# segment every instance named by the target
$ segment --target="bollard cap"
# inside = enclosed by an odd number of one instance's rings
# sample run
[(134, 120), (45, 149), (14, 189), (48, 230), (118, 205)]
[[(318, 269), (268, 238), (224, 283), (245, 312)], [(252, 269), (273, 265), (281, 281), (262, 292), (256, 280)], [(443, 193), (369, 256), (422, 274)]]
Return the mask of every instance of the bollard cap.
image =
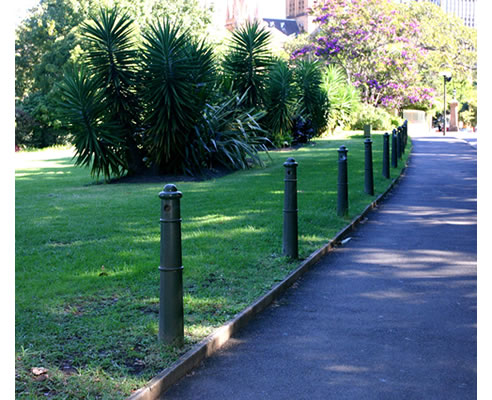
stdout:
[(371, 144), (372, 143), (372, 139), (368, 138), (364, 140), (364, 143), (367, 144)]
[(180, 192), (174, 184), (167, 184), (164, 188), (162, 192), (159, 193), (159, 197), (162, 199), (179, 199), (182, 197), (182, 193)]
[(387, 132), (385, 132), (383, 136), (389, 136), (389, 133)]
[(348, 150), (345, 145), (342, 145), (338, 150), (338, 160), (340, 161), (338, 162), (347, 160), (347, 156)]
[(284, 167), (297, 167), (298, 165), (294, 158), (290, 157), (286, 160), (287, 161), (283, 163)]

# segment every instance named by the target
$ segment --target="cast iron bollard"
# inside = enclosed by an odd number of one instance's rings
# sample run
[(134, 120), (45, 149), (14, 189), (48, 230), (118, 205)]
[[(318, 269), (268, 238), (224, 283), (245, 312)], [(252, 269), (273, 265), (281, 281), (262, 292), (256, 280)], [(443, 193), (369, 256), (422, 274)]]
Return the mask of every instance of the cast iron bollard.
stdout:
[(338, 150), (338, 196), (337, 213), (339, 216), (343, 216), (348, 215), (348, 177), (347, 158), (347, 154), (348, 150), (343, 144)]
[(398, 163), (397, 144), (397, 136), (395, 128), (394, 130), (393, 128), (392, 137), (391, 155), (392, 161), (392, 166), (393, 168), (397, 168), (398, 167)]
[(399, 126), (400, 136), (400, 155), (402, 159), (404, 152), (404, 129), (402, 125), (400, 128)]
[(389, 148), (389, 134), (386, 132), (383, 136), (383, 165), (382, 170), (383, 176), (387, 179), (391, 178), (390, 177), (390, 173)]
[(372, 139), (365, 139), (364, 143), (365, 145), (365, 193), (366, 193), (372, 196), (374, 195), (374, 186), (373, 171), (372, 148)]
[(399, 126), (397, 129), (397, 151), (398, 159), (401, 160), (402, 158), (402, 145), (401, 134), (401, 130)]
[(284, 195), (284, 204), (283, 239), (283, 254), (293, 259), (298, 258), (298, 219), (297, 196), (297, 175), (296, 171), (298, 164), (294, 158), (288, 158), (286, 162), (283, 164), (285, 168), (285, 176), (284, 180), (285, 184)]
[(405, 132), (404, 125), (402, 125), (401, 128), (401, 151), (402, 157), (405, 152)]
[(160, 264), (159, 268), (160, 274), (160, 295), (159, 318), (159, 339), (166, 344), (174, 344), (179, 346), (183, 345), (184, 335), (183, 294), (182, 272), (183, 270), (182, 262), (181, 235), (180, 200), (182, 195), (173, 184), (167, 184), (159, 195), (161, 199), (161, 231)]
[(403, 124), (404, 140), (404, 146), (403, 148), (405, 152), (405, 150), (407, 145), (408, 137), (408, 120), (405, 120)]

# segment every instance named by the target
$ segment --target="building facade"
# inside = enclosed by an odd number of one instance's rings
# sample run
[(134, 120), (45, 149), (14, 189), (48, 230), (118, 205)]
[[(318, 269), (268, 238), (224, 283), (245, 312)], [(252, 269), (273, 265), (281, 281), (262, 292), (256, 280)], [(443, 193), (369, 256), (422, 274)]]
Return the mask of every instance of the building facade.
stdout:
[(246, 21), (259, 20), (260, 18), (259, 12), (258, 1), (254, 0), (228, 0), (226, 8), (226, 28), (231, 31), (239, 26), (243, 25)]
[(292, 19), (296, 20), (300, 30), (306, 32), (311, 33), (316, 27), (313, 21), (315, 19), (311, 16), (309, 16), (306, 10), (314, 5), (315, 0), (286, 0), (286, 15), (288, 19)]
[(442, 8), (446, 12), (454, 15), (462, 19), (465, 25), (471, 27), (475, 28), (476, 26), (475, 11), (476, 13), (476, 0), (396, 0), (396, 2), (401, 3), (407, 3), (410, 1), (427, 1), (435, 4)]
[(445, 12), (450, 13), (455, 15), (463, 20), (465, 25), (471, 27), (475, 27), (476, 25), (475, 14), (476, 0), (434, 0), (433, 2), (441, 6)]

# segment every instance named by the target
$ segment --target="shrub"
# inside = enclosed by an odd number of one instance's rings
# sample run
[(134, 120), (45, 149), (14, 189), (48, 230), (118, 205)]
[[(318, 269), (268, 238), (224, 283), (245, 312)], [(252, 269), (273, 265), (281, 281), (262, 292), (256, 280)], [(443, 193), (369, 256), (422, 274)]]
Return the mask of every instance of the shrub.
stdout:
[(35, 141), (33, 139), (34, 133), (38, 125), (29, 113), (21, 106), (16, 105), (15, 110), (15, 146), (24, 145), (29, 145)]
[(244, 110), (245, 93), (241, 98), (235, 97), (224, 99), (217, 105), (207, 104), (201, 121), (195, 128), (198, 141), (193, 145), (189, 147), (190, 156), (209, 168), (220, 166), (230, 169), (246, 169), (253, 165), (264, 166), (258, 151), (267, 151), (267, 146), (270, 142), (266, 137), (261, 135), (267, 133), (261, 129), (257, 121), (265, 114), (261, 112), (256, 112), (252, 109), (248, 111)]
[(476, 101), (470, 101), (464, 103), (459, 113), (459, 118), (463, 121), (464, 125), (469, 127), (472, 126), (476, 126), (477, 124), (477, 105)]
[(400, 125), (403, 121), (403, 120), (391, 114), (382, 108), (366, 104), (360, 104), (353, 118), (351, 125), (351, 129), (358, 130), (364, 129), (364, 125), (370, 124), (374, 130), (390, 130)]
[(327, 94), (330, 105), (327, 121), (327, 128), (331, 133), (338, 127), (343, 128), (349, 124), (353, 116), (354, 111), (360, 102), (359, 98), (359, 94), (355, 87), (349, 84), (344, 73), (339, 66), (330, 65), (323, 70), (322, 81), (321, 87)]

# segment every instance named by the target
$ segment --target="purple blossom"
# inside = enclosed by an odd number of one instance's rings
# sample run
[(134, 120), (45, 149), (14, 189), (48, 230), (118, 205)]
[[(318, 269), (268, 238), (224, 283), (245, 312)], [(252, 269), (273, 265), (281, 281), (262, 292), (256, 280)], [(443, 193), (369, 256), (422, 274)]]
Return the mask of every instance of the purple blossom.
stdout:
[(296, 59), (297, 57), (301, 57), (313, 50), (313, 46), (312, 45), (308, 45), (298, 50), (295, 50), (291, 55), (291, 59)]
[(374, 79), (371, 79), (367, 81), (367, 83), (369, 87), (372, 87), (378, 90), (382, 89), (383, 87), (378, 81)]

